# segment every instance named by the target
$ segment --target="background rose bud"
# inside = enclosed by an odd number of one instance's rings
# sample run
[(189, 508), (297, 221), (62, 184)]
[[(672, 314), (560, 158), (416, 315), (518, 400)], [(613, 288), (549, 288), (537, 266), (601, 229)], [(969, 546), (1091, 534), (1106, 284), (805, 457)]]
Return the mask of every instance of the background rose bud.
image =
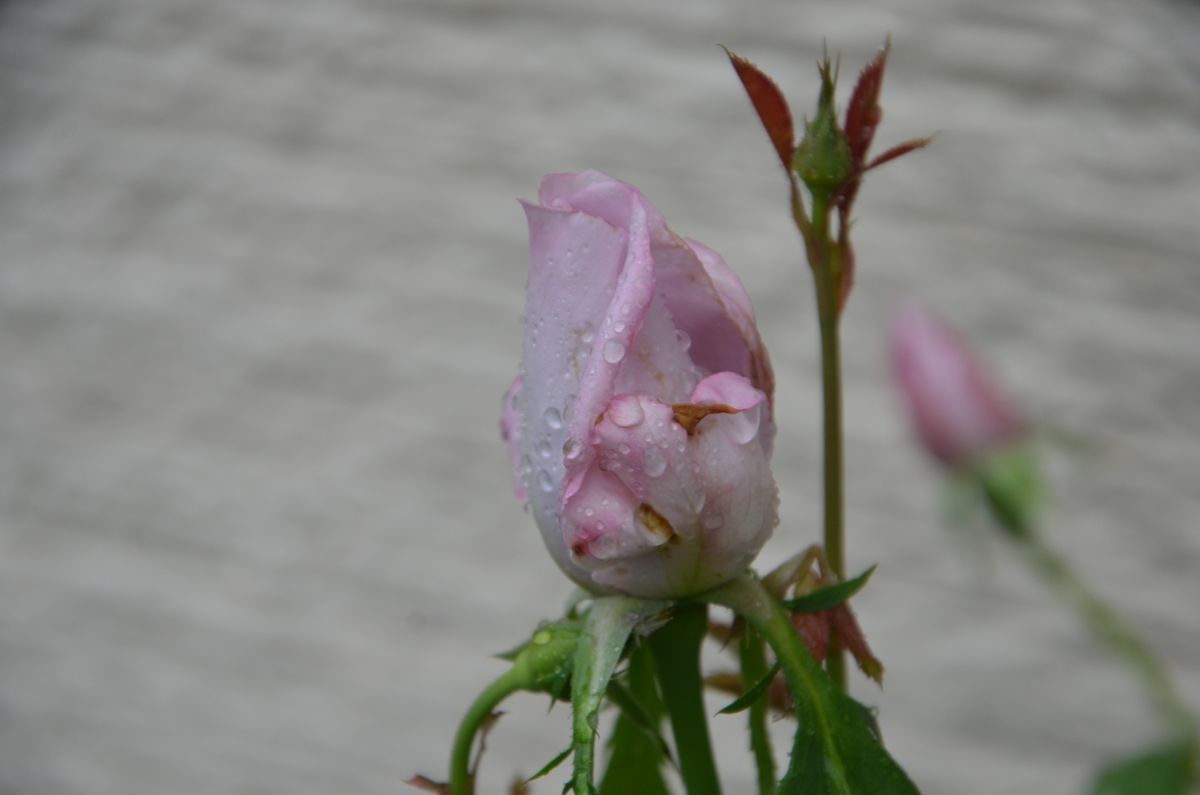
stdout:
[(671, 233), (658, 211), (632, 186), (593, 171), (545, 176), (539, 189), (539, 204), (524, 204), (531, 238), (521, 372), (505, 399), (501, 427), (513, 462), (518, 497), (527, 498), (547, 546), (559, 566), (579, 584), (593, 591), (617, 591), (648, 598), (679, 597), (715, 587), (740, 573), (751, 562), (777, 523), (776, 489), (769, 467), (773, 431), (771, 369), (748, 298), (738, 278), (713, 251)]
[(1023, 427), (1012, 407), (986, 376), (958, 336), (930, 312), (910, 307), (896, 317), (890, 329), (889, 352), (893, 374), (921, 442), (932, 455), (948, 467), (958, 470), (974, 467), (986, 456), (1018, 440), (1023, 434)]

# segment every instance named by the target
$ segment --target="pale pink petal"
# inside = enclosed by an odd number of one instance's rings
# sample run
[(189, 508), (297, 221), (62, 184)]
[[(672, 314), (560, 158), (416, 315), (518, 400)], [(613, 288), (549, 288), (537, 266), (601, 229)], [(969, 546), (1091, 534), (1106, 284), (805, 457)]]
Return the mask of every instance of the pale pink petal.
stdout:
[(647, 549), (663, 543), (636, 528), (635, 516), (639, 501), (616, 476), (603, 470), (594, 460), (580, 480), (579, 486), (563, 508), (562, 517), (562, 530), (565, 542), (573, 558), (586, 567), (594, 566), (596, 561), (623, 558), (644, 553)]
[(723, 429), (742, 445), (756, 440), (769, 458), (772, 451), (774, 427), (767, 396), (752, 385), (748, 379), (735, 373), (723, 372), (709, 376), (699, 383), (690, 397), (689, 403), (726, 405), (738, 410), (736, 414), (713, 414), (700, 421), (697, 430), (703, 430), (708, 424), (720, 422)]
[(625, 394), (615, 397), (596, 425), (593, 437), (601, 466), (621, 480), (639, 502), (648, 504), (666, 519), (684, 539), (690, 534), (706, 498), (694, 474), (687, 432), (675, 421), (672, 407), (648, 395)]
[(524, 486), (538, 525), (551, 552), (560, 565), (577, 579), (585, 575), (571, 562), (558, 528), (558, 515), (566, 469), (563, 453), (572, 429), (588, 425), (587, 413), (575, 412), (575, 404), (594, 357), (595, 346), (604, 333), (602, 325), (627, 259), (627, 236), (601, 219), (579, 213), (556, 211), (525, 204), (531, 242), (522, 353), (521, 444), (530, 464), (524, 473)]
[(932, 455), (951, 467), (968, 466), (988, 451), (1013, 440), (1021, 434), (1022, 426), (1015, 412), (992, 383), (956, 334), (931, 314), (917, 309), (910, 309), (898, 315), (891, 328), (889, 350), (893, 372), (909, 410), (919, 437)]
[(774, 375), (767, 351), (758, 332), (755, 315), (749, 298), (740, 279), (716, 252), (695, 240), (687, 239), (686, 243), (697, 256), (717, 293), (730, 320), (737, 328), (748, 355), (747, 363), (743, 367), (715, 366), (709, 368), (711, 372), (726, 370), (748, 376), (755, 386), (766, 394), (768, 401), (773, 404), (774, 394)]
[[(769, 465), (769, 449), (755, 437), (746, 438), (747, 427), (740, 415), (714, 414), (701, 421), (692, 439), (693, 459), (699, 467), (698, 478), (708, 497), (701, 519), (701, 536), (697, 542), (705, 549), (706, 575), (715, 584), (735, 576), (747, 567), (770, 536), (778, 521), (778, 495)], [(766, 430), (760, 422), (759, 434)], [(761, 405), (748, 411), (760, 411)]]
[(629, 230), (640, 223), (651, 237), (659, 230), (665, 226), (662, 216), (634, 186), (613, 179), (597, 171), (585, 171), (580, 173), (551, 174), (544, 177), (539, 187), (539, 200), (545, 206), (560, 209), (569, 209), (602, 218), (615, 227)]
[(500, 423), (500, 429), (513, 470), (515, 496), (524, 503), (527, 499), (524, 481), (526, 475), (522, 461), (523, 456), (521, 427), (522, 423), (519, 406), (523, 379), (519, 374), (514, 380), (502, 399), (502, 411)]

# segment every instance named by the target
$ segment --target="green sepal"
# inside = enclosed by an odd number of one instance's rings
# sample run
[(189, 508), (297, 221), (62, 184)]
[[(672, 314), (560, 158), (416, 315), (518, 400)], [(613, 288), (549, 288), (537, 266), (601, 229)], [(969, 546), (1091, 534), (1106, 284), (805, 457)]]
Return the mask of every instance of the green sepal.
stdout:
[(832, 584), (795, 598), (782, 601), (783, 606), (792, 612), (809, 613), (815, 613), (827, 611), (845, 602), (863, 588), (877, 567), (872, 566), (858, 576), (846, 581)]
[(976, 470), (988, 508), (1000, 526), (1016, 537), (1028, 537), (1033, 531), (1035, 515), (1041, 504), (1044, 493), (1040, 476), (1033, 453), (1028, 445), (1019, 444), (991, 453), (980, 462)]
[(568, 699), (569, 687), (576, 650), (581, 632), (581, 626), (576, 622), (558, 622), (542, 625), (525, 644), (510, 652), (514, 668), (522, 679), (525, 689), (536, 692), (546, 692), (556, 699)]

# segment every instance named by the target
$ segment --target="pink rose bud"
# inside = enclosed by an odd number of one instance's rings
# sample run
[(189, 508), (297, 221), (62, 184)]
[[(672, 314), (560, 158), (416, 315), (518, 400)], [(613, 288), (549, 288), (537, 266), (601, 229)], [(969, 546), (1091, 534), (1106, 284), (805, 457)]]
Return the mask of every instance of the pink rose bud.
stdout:
[(1013, 408), (990, 381), (957, 335), (932, 314), (912, 307), (897, 315), (890, 330), (889, 351), (893, 374), (921, 442), (932, 455), (951, 469), (960, 470), (976, 467), (990, 454), (1020, 439), (1025, 431)]
[(524, 204), (531, 238), (521, 372), (505, 398), (501, 427), (513, 464), (518, 498), (527, 499), (551, 555), (567, 575), (587, 590), (672, 599), (708, 590), (740, 574), (749, 565), (777, 524), (777, 492), (769, 466), (774, 426), (772, 416), (773, 375), (748, 297), (738, 278), (714, 251), (669, 231), (660, 213), (633, 187), (594, 171), (547, 175), (540, 184), (539, 204)]

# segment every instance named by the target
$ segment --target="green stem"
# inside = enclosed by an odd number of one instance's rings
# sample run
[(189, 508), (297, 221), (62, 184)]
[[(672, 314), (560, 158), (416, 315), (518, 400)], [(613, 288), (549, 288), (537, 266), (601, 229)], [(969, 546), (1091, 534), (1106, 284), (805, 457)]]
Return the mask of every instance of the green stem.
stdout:
[(675, 739), (680, 771), (688, 795), (720, 795), (719, 781), (708, 730), (706, 712), (702, 696), (703, 683), (700, 664), (701, 644), (707, 632), (707, 604), (680, 604), (672, 619), (649, 638), (649, 646), (654, 659), (664, 703), (669, 714)]
[(527, 683), (528, 674), (515, 666), (490, 684), (473, 702), (459, 725), (453, 745), (450, 766), (450, 784), (452, 795), (473, 795), (474, 784), (470, 763), (470, 757), (475, 738), (483, 724), (488, 720), (497, 705), (509, 695), (524, 688)]
[[(817, 261), (812, 263), (817, 294), (821, 349), (824, 420), (823, 424), (824, 456), (824, 547), (827, 562), (839, 580), (845, 580), (842, 414), (839, 307), (840, 262), (829, 236), (828, 223), (830, 211), (827, 197), (814, 194), (812, 230)], [(826, 668), (834, 682), (844, 691), (847, 685), (847, 672), (844, 652), (839, 638), (833, 633), (826, 660)]]
[(1023, 553), (1033, 567), (1062, 597), (1077, 612), (1088, 628), (1116, 654), (1124, 659), (1141, 680), (1145, 689), (1157, 708), (1174, 730), (1194, 742), (1197, 735), (1196, 722), (1175, 691), (1165, 670), (1119, 616), (1105, 603), (1091, 592), (1070, 568), (1065, 560), (1047, 547), (1033, 533), (1016, 537)]
[[(770, 795), (774, 792), (776, 771), (770, 738), (767, 727), (768, 699), (762, 697), (750, 706), (748, 716), (751, 748), (756, 762), (759, 795)], [(745, 688), (749, 688), (767, 674), (768, 670), (762, 636), (758, 632), (747, 628), (739, 642), (739, 653), (742, 677)]]

